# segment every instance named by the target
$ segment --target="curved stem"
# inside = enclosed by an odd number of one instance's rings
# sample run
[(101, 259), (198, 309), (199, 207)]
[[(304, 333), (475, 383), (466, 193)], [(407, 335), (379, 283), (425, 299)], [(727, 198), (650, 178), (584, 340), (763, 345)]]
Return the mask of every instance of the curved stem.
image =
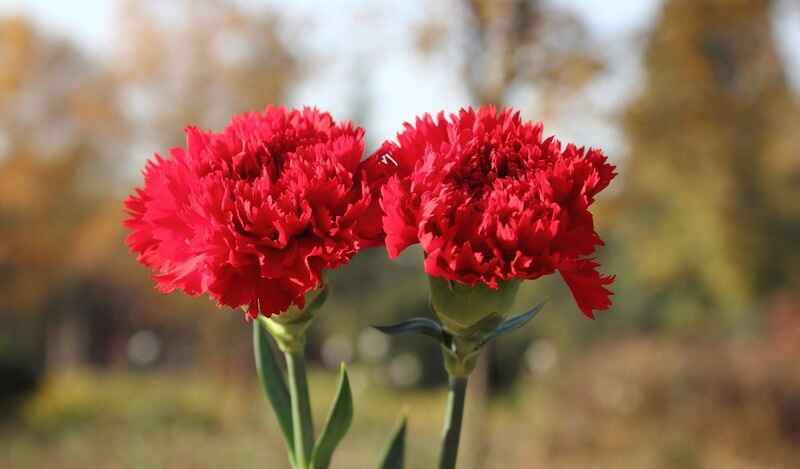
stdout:
[(467, 384), (467, 376), (450, 376), (449, 381), (449, 391), (444, 423), (444, 431), (440, 456), (439, 461), (439, 469), (454, 469), (456, 466), (456, 462), (460, 437)]
[(293, 424), (295, 459), (297, 469), (306, 469), (310, 462), (314, 441), (314, 430), (306, 372), (304, 350), (300, 349), (285, 352), (288, 375), (288, 385), (291, 403), (291, 409)]

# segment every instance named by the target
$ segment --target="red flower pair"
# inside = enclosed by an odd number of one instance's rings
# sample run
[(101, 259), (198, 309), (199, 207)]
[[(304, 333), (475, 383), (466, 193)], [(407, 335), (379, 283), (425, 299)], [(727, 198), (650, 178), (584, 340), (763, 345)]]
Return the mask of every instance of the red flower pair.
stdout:
[(436, 119), (425, 115), (368, 158), (362, 161), (364, 150), (363, 129), (335, 123), (330, 115), (314, 109), (290, 110), (269, 107), (265, 112), (239, 115), (219, 134), (188, 127), (186, 149), (174, 148), (169, 159), (156, 155), (145, 168), (145, 186), (126, 200), (129, 248), (139, 254), (139, 261), (151, 268), (159, 290), (169, 292), (179, 288), (192, 296), (207, 293), (222, 306), (248, 306), (248, 317), (277, 314), (293, 305), (303, 309), (305, 293), (322, 286), (322, 271), (346, 264), (360, 249), (385, 244), (391, 258), (408, 246), (420, 242), (425, 252), (426, 273), (466, 284), (483, 283), (496, 289), (498, 282), (517, 278), (533, 279), (559, 270), (586, 316), (610, 306), (608, 286), (614, 278), (600, 275), (591, 256), (602, 241), (596, 233), (588, 207), (616, 174), (600, 150), (583, 150), (542, 136), (542, 125), (522, 122), (518, 113), (487, 107), (463, 110), (447, 120), (441, 112)]

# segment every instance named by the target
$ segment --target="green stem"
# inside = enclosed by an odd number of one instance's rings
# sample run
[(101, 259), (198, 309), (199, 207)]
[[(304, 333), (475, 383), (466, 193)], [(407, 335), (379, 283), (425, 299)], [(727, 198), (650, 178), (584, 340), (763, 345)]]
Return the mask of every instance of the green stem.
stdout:
[(305, 364), (304, 349), (285, 352), (288, 374), (288, 385), (291, 403), (293, 426), (296, 469), (306, 469), (310, 462), (314, 441), (314, 432)]
[(456, 466), (456, 462), (460, 437), (467, 384), (467, 376), (450, 376), (449, 381), (449, 391), (444, 423), (444, 432), (441, 451), (439, 461), (439, 469), (454, 469)]

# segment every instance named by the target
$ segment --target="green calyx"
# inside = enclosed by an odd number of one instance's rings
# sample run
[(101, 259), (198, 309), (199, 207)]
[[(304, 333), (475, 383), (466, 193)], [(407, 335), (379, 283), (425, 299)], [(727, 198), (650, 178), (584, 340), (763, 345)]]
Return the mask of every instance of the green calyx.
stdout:
[(456, 336), (453, 336), (450, 344), (442, 344), (442, 350), (445, 368), (449, 376), (454, 377), (465, 378), (469, 376), (476, 366), (481, 348), (479, 341), (471, 340)]
[(429, 276), (432, 308), (446, 330), (455, 336), (466, 338), (475, 338), (483, 335), (496, 328), (508, 315), (516, 297), (521, 280), (513, 280), (501, 283), (498, 289), (492, 289), (482, 283), (473, 286), (461, 284), (445, 279)]
[(290, 323), (282, 323), (273, 318), (268, 318), (260, 317), (259, 320), (274, 338), (280, 350), (285, 353), (289, 353), (300, 352), (304, 350), (306, 342), (306, 332), (312, 321), (310, 315), (306, 320)]
[(521, 314), (508, 318), (509, 310), (515, 299), (520, 281), (505, 282), (497, 289), (491, 289), (483, 285), (473, 286), (462, 285), (429, 276), (431, 288), (431, 306), (440, 322), (427, 318), (415, 318), (395, 324), (373, 327), (386, 334), (393, 336), (405, 334), (414, 334), (429, 337), (441, 345), (444, 357), (444, 363), (449, 375), (454, 378), (466, 378), (475, 368), (480, 351), (486, 344), (522, 327), (532, 320), (543, 308), (544, 302), (540, 303)]
[(300, 352), (304, 350), (306, 342), (306, 332), (313, 320), (314, 312), (322, 306), (327, 298), (328, 292), (328, 287), (324, 285), (321, 289), (315, 290), (306, 294), (306, 306), (303, 310), (293, 306), (283, 313), (268, 318), (261, 316), (258, 319), (274, 338), (280, 350), (285, 353)]

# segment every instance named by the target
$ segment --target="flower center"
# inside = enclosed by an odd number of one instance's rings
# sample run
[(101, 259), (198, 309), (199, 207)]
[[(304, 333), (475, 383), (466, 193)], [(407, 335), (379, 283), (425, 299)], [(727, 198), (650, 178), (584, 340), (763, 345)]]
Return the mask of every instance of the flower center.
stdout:
[(454, 168), (450, 176), (450, 181), (472, 193), (482, 194), (486, 189), (491, 187), (497, 179), (515, 178), (520, 174), (521, 162), (518, 152), (506, 146), (498, 146), (487, 142), (465, 156), (461, 163)]

